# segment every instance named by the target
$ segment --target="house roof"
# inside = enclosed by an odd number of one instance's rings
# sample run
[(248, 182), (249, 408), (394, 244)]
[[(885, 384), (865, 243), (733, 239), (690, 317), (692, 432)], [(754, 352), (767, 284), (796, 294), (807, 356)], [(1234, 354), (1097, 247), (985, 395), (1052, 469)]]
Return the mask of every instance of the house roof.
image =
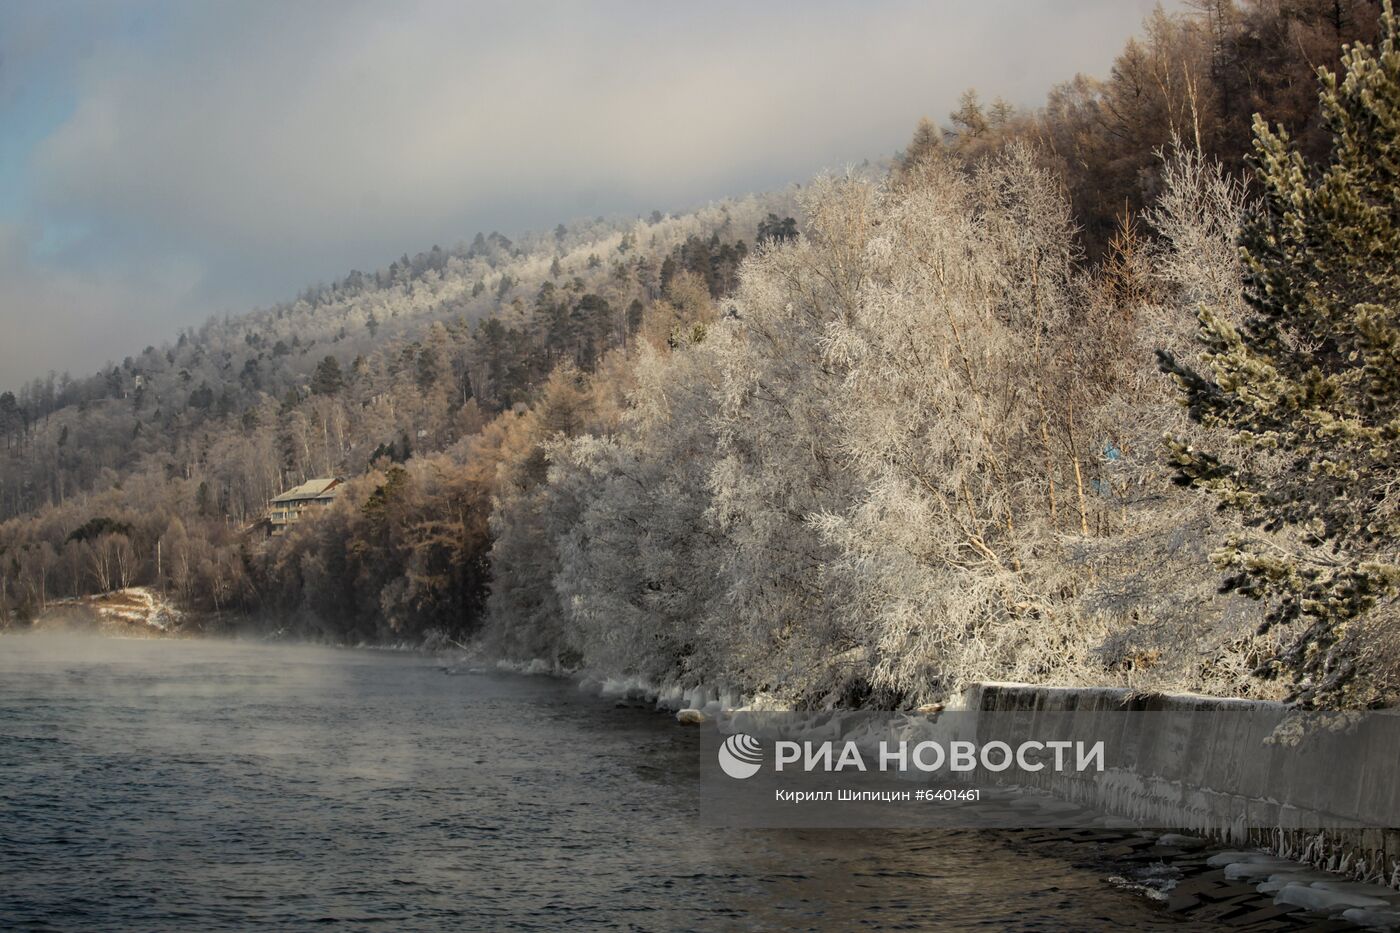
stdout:
[(333, 490), (340, 482), (339, 478), (330, 477), (313, 479), (282, 493), (271, 500), (273, 504), (329, 498), (333, 498), (335, 494)]

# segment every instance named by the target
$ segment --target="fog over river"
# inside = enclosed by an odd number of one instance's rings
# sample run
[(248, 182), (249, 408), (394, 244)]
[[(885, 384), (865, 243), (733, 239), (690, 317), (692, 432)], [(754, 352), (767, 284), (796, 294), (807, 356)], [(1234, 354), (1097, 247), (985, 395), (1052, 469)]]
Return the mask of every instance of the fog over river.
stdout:
[(444, 930), (744, 930), (803, 929), (1007, 930), (1184, 929), (1145, 900), (1059, 858), (1014, 851), (999, 837), (979, 833), (719, 830), (700, 827), (692, 790), (698, 771), (697, 736), (668, 717), (583, 695), (569, 681), (491, 673), (449, 673), (443, 662), (425, 655), (252, 643), (0, 635), (0, 928), (31, 930), (323, 929)]

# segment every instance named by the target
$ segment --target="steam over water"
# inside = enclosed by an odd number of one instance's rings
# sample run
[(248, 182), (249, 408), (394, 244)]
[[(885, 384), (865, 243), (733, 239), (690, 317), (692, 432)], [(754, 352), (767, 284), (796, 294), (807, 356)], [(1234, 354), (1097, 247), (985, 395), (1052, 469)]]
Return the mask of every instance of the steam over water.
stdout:
[(940, 929), (1084, 930), (1176, 927), (1150, 904), (1060, 860), (1012, 853), (994, 838), (975, 834), (728, 831), (700, 829), (688, 786), (697, 773), (696, 735), (663, 716), (586, 698), (566, 682), (490, 674), (447, 674), (439, 661), (407, 654), (215, 642), (0, 636), (0, 928), (133, 930), (304, 929), (338, 922), (351, 929), (558, 930), (566, 925), (597, 929)]

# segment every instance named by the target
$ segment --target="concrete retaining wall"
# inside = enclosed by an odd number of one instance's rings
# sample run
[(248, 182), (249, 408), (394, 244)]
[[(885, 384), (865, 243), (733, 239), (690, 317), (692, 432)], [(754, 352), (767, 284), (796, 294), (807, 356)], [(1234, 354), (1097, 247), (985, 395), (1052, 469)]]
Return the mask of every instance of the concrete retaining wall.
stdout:
[[(979, 739), (983, 721), (1005, 723), (1009, 713), (1033, 731), (1038, 718), (1060, 733), (1056, 738), (1102, 739), (1105, 725), (1131, 718), (1104, 716), (1109, 712), (1224, 714), (1136, 717), (1137, 726), (1121, 740), (1132, 746), (1134, 767), (1083, 773), (1046, 770), (1033, 774), (1020, 773), (1014, 781), (1092, 808), (1161, 828), (1209, 835), (1231, 845), (1254, 844), (1325, 867), (1372, 880), (1400, 881), (1400, 829), (1389, 828), (1400, 809), (1400, 748), (1388, 742), (1336, 744), (1325, 738), (1312, 750), (1312, 758), (1300, 768), (1296, 751), (1263, 742), (1289, 712), (1282, 704), (1189, 695), (1135, 694), (1120, 689), (1048, 687), (1022, 684), (987, 683), (970, 686), (964, 698), (967, 709), (997, 716), (979, 718)], [(978, 773), (974, 780), (990, 784), (1008, 779), (1006, 774)]]

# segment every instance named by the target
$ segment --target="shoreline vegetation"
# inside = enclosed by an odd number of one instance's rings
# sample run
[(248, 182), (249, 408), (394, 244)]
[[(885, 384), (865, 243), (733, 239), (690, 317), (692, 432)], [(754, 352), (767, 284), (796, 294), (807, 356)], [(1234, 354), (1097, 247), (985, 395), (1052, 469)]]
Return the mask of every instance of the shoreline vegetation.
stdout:
[[(1394, 543), (1396, 265), (1400, 249), (1391, 165), (1400, 141), (1400, 61), (1391, 14), (1370, 2), (1274, 4), (1262, 0), (1152, 16), (1103, 79), (1075, 77), (1027, 112), (968, 93), (944, 127), (925, 121), (893, 161), (676, 215), (588, 221), (510, 240), (496, 231), (308, 290), (292, 302), (210, 322), (83, 379), (48, 379), (0, 396), (0, 627), (22, 628), (70, 611), (114, 624), (161, 592), (171, 629), (271, 624), (306, 640), (476, 646), (503, 660), (686, 686), (723, 681), (787, 707), (920, 708), (983, 680), (1110, 686), (1359, 707), (1392, 704), (1400, 690)], [(331, 505), (270, 538), (263, 514), (272, 497), (313, 477), (343, 477)]]

